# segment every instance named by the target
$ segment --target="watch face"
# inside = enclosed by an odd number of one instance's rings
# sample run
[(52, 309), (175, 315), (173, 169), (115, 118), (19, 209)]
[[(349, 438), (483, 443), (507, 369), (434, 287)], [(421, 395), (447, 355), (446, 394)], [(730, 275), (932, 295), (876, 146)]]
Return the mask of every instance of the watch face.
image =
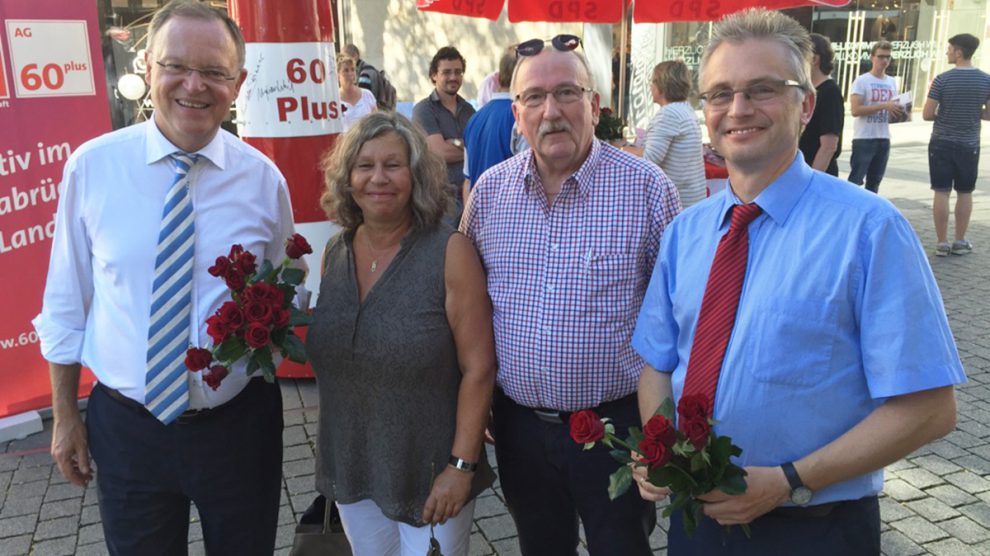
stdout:
[(799, 487), (792, 490), (790, 499), (792, 503), (799, 505), (804, 505), (809, 503), (812, 498), (812, 491), (805, 487)]

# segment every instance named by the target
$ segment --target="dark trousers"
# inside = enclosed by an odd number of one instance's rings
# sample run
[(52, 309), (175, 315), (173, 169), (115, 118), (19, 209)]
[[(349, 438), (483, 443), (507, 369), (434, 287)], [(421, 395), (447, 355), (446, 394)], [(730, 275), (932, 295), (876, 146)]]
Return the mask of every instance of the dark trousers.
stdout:
[(86, 420), (90, 451), (96, 464), (97, 492), (107, 547), (112, 555), (186, 555), (191, 501), (197, 505), (208, 555), (272, 555), (274, 548), (281, 489), (282, 440), (282, 402), (279, 386), (255, 378), (237, 397), (207, 415), (165, 426), (135, 402), (126, 403), (112, 397), (101, 385), (94, 389), (88, 402)]
[[(497, 390), (493, 407), (493, 429), (499, 477), (509, 510), (516, 524), (522, 554), (529, 556), (575, 556), (578, 543), (578, 515), (583, 523), (590, 555), (651, 555), (648, 538), (656, 523), (655, 504), (643, 500), (634, 486), (615, 502), (608, 499), (609, 475), (621, 465), (609, 455), (609, 450), (600, 444), (587, 451), (571, 439), (568, 425), (547, 422), (538, 418), (532, 409), (517, 404)], [(603, 406), (601, 417), (611, 417), (619, 436), (624, 436), (629, 426), (640, 426), (636, 395)]]
[(797, 509), (781, 508), (756, 519), (750, 524), (751, 538), (747, 538), (739, 526), (727, 528), (708, 518), (702, 518), (693, 537), (687, 538), (679, 512), (672, 513), (668, 538), (668, 555), (673, 556), (707, 556), (714, 555), (737, 556), (783, 556), (797, 554), (804, 556), (878, 556), (880, 552), (880, 516), (878, 498), (874, 496), (858, 500), (839, 503), (825, 516), (803, 515)]

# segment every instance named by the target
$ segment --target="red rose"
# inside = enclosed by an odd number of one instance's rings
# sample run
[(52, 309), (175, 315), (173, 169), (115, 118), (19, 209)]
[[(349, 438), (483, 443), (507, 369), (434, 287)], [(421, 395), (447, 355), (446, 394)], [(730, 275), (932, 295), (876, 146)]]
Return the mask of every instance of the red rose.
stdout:
[(196, 372), (201, 370), (207, 368), (212, 361), (212, 353), (210, 350), (199, 348), (191, 348), (187, 350), (185, 361), (186, 367), (192, 372)]
[(238, 329), (244, 324), (245, 318), (243, 311), (235, 301), (226, 301), (216, 313), (228, 326), (232, 331)]
[(593, 410), (582, 410), (571, 415), (569, 420), (570, 432), (572, 438), (575, 442), (583, 444), (596, 442), (604, 438), (605, 428), (598, 415)]
[(212, 339), (215, 346), (221, 343), (229, 337), (233, 331), (227, 322), (223, 320), (220, 316), (215, 314), (206, 320), (207, 328), (207, 333)]
[(651, 469), (662, 466), (668, 462), (671, 456), (671, 452), (665, 444), (656, 441), (649, 436), (640, 441), (638, 448), (643, 460)]
[(312, 248), (304, 237), (298, 233), (293, 235), (287, 240), (286, 249), (286, 255), (291, 259), (297, 259), (306, 254), (313, 253)]
[(231, 261), (227, 257), (221, 256), (216, 258), (215, 264), (208, 269), (208, 273), (216, 277), (222, 277), (226, 275), (231, 265)]
[(680, 417), (680, 421), (700, 419), (707, 420), (712, 414), (711, 402), (705, 394), (692, 394), (690, 395), (682, 396), (678, 404), (677, 410)]
[(239, 293), (245, 288), (246, 284), (245, 276), (237, 266), (231, 266), (225, 276), (226, 286), (233, 291)]
[(231, 248), (228, 256), (232, 261), (237, 259), (244, 251), (243, 246), (239, 244), (234, 244)]
[(671, 421), (662, 415), (653, 415), (645, 425), (643, 430), (645, 437), (669, 447), (673, 445), (676, 440), (676, 432)]
[(214, 390), (218, 389), (222, 381), (229, 373), (229, 371), (227, 367), (220, 365), (215, 365), (208, 370), (210, 371), (203, 373), (203, 379), (210, 388)]
[(266, 325), (256, 322), (250, 322), (244, 334), (245, 341), (249, 347), (256, 349), (267, 346), (270, 342), (270, 332)]
[(248, 251), (244, 251), (237, 259), (237, 265), (240, 270), (246, 277), (254, 274), (257, 268), (255, 255)]
[(265, 302), (261, 301), (248, 301), (244, 307), (244, 315), (249, 323), (259, 323), (267, 326), (271, 321), (273, 317), (273, 313), (272, 306)]
[(282, 328), (288, 325), (291, 313), (289, 309), (278, 308), (273, 311), (272, 323), (275, 328)]
[(702, 450), (706, 445), (711, 434), (711, 427), (706, 417), (705, 419), (694, 419), (681, 422), (681, 430), (693, 446), (698, 450)]
[(269, 304), (275, 307), (281, 307), (284, 300), (284, 295), (280, 288), (272, 284), (264, 282), (259, 282), (251, 286), (244, 291), (244, 300), (249, 302), (252, 301)]

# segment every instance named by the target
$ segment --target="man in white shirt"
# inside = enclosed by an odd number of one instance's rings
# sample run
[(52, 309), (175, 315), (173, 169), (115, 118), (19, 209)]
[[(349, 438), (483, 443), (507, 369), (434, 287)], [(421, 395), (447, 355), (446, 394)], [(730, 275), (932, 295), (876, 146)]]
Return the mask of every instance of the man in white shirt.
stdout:
[(884, 74), (891, 61), (892, 44), (888, 41), (882, 40), (874, 44), (871, 50), (872, 67), (870, 71), (861, 75), (854, 81), (850, 95), (851, 112), (854, 117), (854, 135), (850, 160), (851, 171), (847, 180), (861, 186), (865, 177), (867, 190), (877, 193), (886, 168), (890, 147), (889, 121), (891, 117), (900, 117), (905, 109), (896, 102), (897, 86), (894, 78)]
[[(243, 39), (235, 23), (225, 14), (195, 1), (178, 0), (163, 7), (151, 22), (146, 59), (148, 80), (155, 109), (152, 120), (93, 139), (77, 149), (65, 166), (42, 314), (35, 320), (44, 357), (50, 362), (54, 417), (52, 456), (70, 483), (85, 486), (94, 476), (88, 454), (95, 460), (100, 512), (110, 554), (183, 554), (187, 551), (190, 500), (198, 507), (207, 553), (271, 555), (273, 551), (280, 496), (282, 411), (279, 385), (247, 377), (243, 365), (234, 367), (216, 390), (204, 383), (203, 373), (188, 373), (181, 361), (187, 346), (210, 347), (205, 321), (230, 295), (224, 282), (206, 272), (216, 258), (238, 243), (258, 258), (282, 262), (285, 241), (293, 232), (291, 208), (284, 177), (266, 157), (219, 128), (245, 79)], [(175, 212), (165, 200), (185, 208), (177, 229), (192, 231), (192, 238), (166, 256), (166, 226)], [(99, 382), (90, 395), (85, 425), (76, 402), (81, 364), (91, 369)], [(160, 282), (170, 257), (191, 271)], [(161, 394), (155, 366), (166, 361), (169, 389)], [(164, 311), (176, 310), (164, 332), (151, 334)]]

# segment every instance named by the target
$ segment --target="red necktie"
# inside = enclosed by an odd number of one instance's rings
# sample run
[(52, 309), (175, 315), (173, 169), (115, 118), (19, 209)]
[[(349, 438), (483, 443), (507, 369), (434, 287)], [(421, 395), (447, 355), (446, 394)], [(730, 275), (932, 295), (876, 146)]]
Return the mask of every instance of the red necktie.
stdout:
[(749, 243), (748, 226), (763, 211), (757, 204), (734, 205), (729, 230), (721, 239), (718, 245), (704, 294), (696, 328), (682, 395), (705, 394), (711, 402), (710, 408), (713, 412), (716, 387), (726, 348), (733, 328), (746, 269)]

